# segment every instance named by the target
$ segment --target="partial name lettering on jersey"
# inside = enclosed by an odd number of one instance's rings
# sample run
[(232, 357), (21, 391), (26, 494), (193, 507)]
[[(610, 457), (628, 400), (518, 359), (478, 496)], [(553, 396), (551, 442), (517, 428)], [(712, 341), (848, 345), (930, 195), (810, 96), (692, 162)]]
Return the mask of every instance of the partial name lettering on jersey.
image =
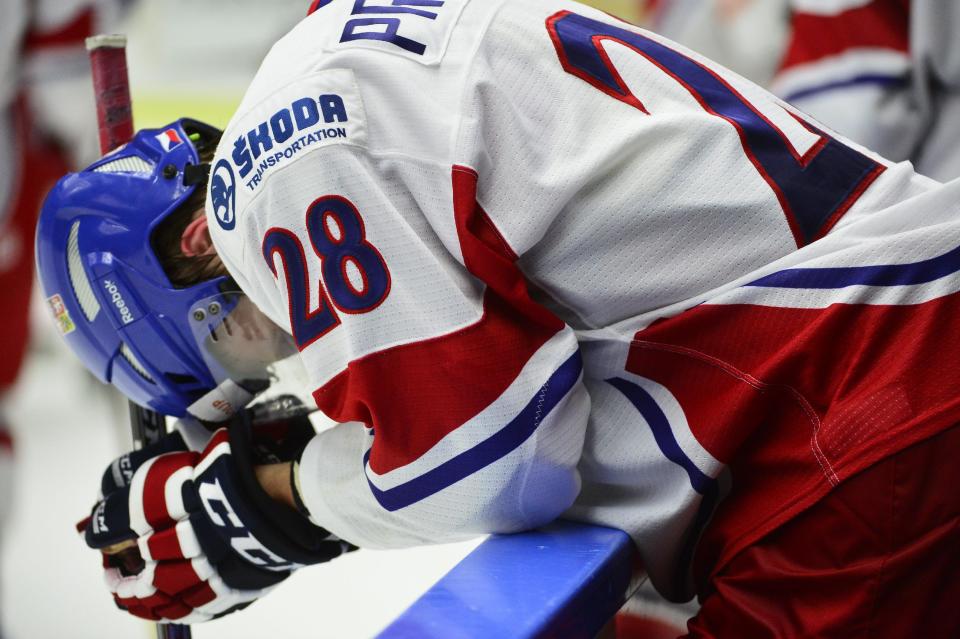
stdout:
[(438, 64), (445, 53), (453, 30), (468, 0), (329, 0), (325, 2), (321, 0), (315, 10), (343, 24), (338, 41), (334, 42), (331, 51), (353, 47), (372, 49), (400, 55), (428, 65)]
[(236, 199), (243, 193), (251, 197), (271, 174), (306, 153), (333, 144), (347, 144), (365, 146), (367, 138), (364, 109), (352, 70), (334, 69), (313, 74), (274, 93), (231, 123), (221, 145), (220, 158), (214, 168), (211, 178), (211, 197), (217, 212), (217, 219), (227, 231), (235, 224)]

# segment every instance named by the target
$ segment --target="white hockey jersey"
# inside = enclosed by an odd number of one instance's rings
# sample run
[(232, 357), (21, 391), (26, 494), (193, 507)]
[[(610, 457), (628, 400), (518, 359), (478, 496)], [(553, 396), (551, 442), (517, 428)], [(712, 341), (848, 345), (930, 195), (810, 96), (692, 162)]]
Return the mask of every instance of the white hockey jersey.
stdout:
[(913, 160), (919, 172), (944, 181), (960, 176), (960, 43), (956, 36), (960, 27), (960, 4), (938, 0), (792, 0), (792, 36), (787, 53), (771, 86), (777, 94), (848, 137), (896, 160)]
[[(6, 108), (23, 89), (24, 84), (34, 85), (54, 82), (66, 77), (81, 75), (89, 76), (89, 64), (85, 57), (84, 38), (113, 28), (121, 15), (123, 6), (129, 4), (131, 0), (0, 0), (0, 10), (4, 18), (0, 22), (0, 107)], [(69, 120), (71, 115), (61, 108), (60, 118)]]
[(691, 564), (700, 575), (825, 495), (832, 486), (872, 463), (957, 421), (960, 404), (948, 391), (960, 332), (940, 329), (957, 304), (958, 185), (946, 188), (831, 136), (756, 86), (661, 38), (576, 3), (559, 0), (328, 0), (271, 50), (223, 137), (213, 165), (207, 209), (214, 242), (234, 278), (265, 313), (292, 333), (307, 367), (318, 406), (339, 425), (320, 433), (305, 451), (300, 472), (304, 498), (315, 522), (361, 547), (397, 547), (530, 528), (561, 515), (622, 528), (630, 533), (658, 590), (675, 600), (692, 596)]

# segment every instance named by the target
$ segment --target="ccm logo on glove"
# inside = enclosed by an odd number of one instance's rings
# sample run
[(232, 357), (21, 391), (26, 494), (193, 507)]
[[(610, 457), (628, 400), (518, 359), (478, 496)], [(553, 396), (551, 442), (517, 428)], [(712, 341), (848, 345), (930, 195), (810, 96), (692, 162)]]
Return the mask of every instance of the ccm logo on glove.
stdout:
[[(136, 616), (161, 622), (194, 623), (215, 618), (246, 607), (301, 566), (328, 560), (352, 548), (287, 505), (273, 500), (257, 482), (256, 468), (265, 464), (284, 464), (297, 458), (314, 432), (306, 418), (262, 425), (271, 436), (263, 438), (253, 425), (250, 411), (236, 415), (229, 427), (213, 434), (189, 432), (183, 420), (177, 425), (180, 430), (108, 467), (102, 479), (102, 499), (84, 525), (86, 544), (104, 553), (105, 580), (118, 606)], [(187, 449), (187, 441), (203, 447), (201, 452)]]
[(223, 535), (229, 538), (229, 542), (234, 551), (250, 563), (269, 570), (280, 571), (290, 571), (303, 566), (286, 560), (270, 550), (256, 538), (244, 524), (231, 505), (227, 495), (221, 486), (219, 478), (215, 477), (212, 481), (201, 482), (198, 491), (198, 495), (211, 522), (218, 527)]

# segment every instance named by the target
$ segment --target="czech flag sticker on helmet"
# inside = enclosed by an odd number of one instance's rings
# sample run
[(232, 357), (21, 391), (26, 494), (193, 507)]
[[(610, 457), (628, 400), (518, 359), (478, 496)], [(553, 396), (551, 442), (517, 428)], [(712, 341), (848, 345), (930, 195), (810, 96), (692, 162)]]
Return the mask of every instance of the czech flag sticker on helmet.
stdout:
[(47, 299), (48, 303), (53, 313), (56, 322), (61, 334), (66, 335), (73, 332), (76, 328), (64, 303), (62, 298), (59, 294), (55, 294)]
[(183, 143), (178, 132), (174, 129), (168, 129), (155, 136), (155, 138), (159, 143), (164, 151), (168, 152), (175, 148)]

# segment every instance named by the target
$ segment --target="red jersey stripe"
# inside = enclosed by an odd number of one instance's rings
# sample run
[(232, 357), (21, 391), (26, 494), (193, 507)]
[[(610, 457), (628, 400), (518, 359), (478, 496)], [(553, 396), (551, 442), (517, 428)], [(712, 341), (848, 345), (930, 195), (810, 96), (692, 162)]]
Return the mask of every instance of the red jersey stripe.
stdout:
[(453, 171), (455, 217), (464, 260), (469, 271), (488, 286), (483, 297), (483, 315), (476, 323), (453, 333), (380, 351), (351, 362), (349, 367), (313, 393), (317, 406), (335, 421), (359, 421), (377, 430), (370, 458), (370, 467), (379, 475), (411, 463), (498, 398), (518, 376), (523, 367), (536, 351), (565, 325), (562, 321), (531, 299), (524, 276), (516, 264), (516, 256), (476, 201), (477, 173), (458, 166)]
[(310, 15), (319, 9), (328, 4), (332, 0), (313, 0), (308, 8), (307, 15)]
[(792, 37), (780, 70), (782, 71), (856, 49), (871, 48), (905, 53), (910, 49), (908, 36), (910, 12), (907, 4), (898, 0), (875, 0), (865, 6), (845, 11), (835, 15), (817, 15), (799, 12), (794, 13), (792, 19)]

